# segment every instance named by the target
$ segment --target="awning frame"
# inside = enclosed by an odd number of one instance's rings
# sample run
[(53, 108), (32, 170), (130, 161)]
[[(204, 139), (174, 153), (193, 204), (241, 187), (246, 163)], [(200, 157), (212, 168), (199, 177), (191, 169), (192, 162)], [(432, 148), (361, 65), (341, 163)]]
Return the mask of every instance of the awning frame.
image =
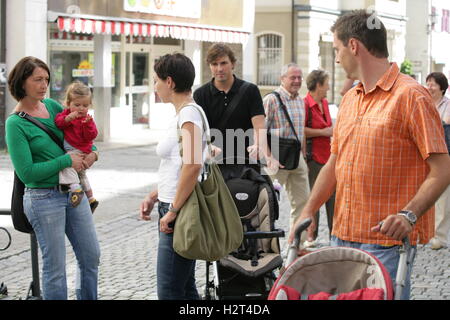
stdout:
[(131, 35), (149, 37), (171, 37), (177, 39), (216, 42), (238, 43), (245, 44), (249, 38), (250, 32), (239, 28), (223, 27), (174, 22), (110, 17), (91, 15), (71, 14), (48, 11), (48, 22), (56, 22), (60, 31), (89, 34), (100, 34)]

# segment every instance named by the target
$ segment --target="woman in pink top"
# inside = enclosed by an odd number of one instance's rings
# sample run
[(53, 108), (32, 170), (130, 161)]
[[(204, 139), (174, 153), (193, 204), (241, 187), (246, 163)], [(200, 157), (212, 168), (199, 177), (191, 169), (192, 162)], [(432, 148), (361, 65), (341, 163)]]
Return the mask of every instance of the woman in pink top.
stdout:
[[(58, 128), (64, 132), (64, 147), (68, 153), (77, 153), (88, 154), (92, 149), (93, 141), (97, 136), (98, 132), (93, 118), (88, 114), (88, 110), (92, 103), (92, 94), (90, 89), (84, 84), (80, 82), (73, 82), (67, 89), (65, 101), (66, 110), (56, 115), (55, 122)], [(72, 206), (75, 207), (80, 203), (85, 192), (93, 213), (98, 205), (98, 201), (94, 198), (91, 186), (84, 170), (78, 173), (72, 168), (67, 168), (60, 172), (59, 180), (60, 184), (70, 185)]]
[[(306, 81), (308, 90), (308, 95), (304, 98), (305, 106), (305, 133), (307, 140), (307, 162), (309, 170), (309, 180), (311, 191), (319, 173), (330, 157), (331, 152), (330, 148), (331, 142), (331, 137), (333, 133), (332, 122), (328, 106), (328, 102), (326, 98), (329, 88), (329, 76), (325, 71), (319, 70), (314, 70), (308, 76)], [(335, 197), (334, 193), (326, 203), (326, 207), (328, 227), (331, 237), (334, 209), (334, 201)], [(318, 211), (316, 214), (316, 228), (314, 232), (314, 238), (312, 242), (310, 238), (305, 242), (305, 246), (314, 246), (318, 235), (319, 217), (320, 215)]]

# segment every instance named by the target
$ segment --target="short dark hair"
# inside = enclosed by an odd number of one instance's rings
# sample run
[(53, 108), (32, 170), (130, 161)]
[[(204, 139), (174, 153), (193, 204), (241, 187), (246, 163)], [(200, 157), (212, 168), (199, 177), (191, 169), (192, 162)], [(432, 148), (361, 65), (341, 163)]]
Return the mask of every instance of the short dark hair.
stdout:
[(231, 48), (227, 45), (223, 43), (214, 43), (208, 50), (207, 54), (207, 58), (206, 60), (209, 65), (218, 59), (224, 56), (228, 56), (232, 64), (236, 63), (237, 60), (234, 53)]
[(194, 66), (192, 62), (188, 57), (183, 54), (179, 53), (172, 54), (167, 54), (158, 59), (154, 66), (154, 70), (160, 79), (165, 80), (169, 77), (171, 77), (175, 84), (174, 92), (181, 93), (191, 91), (195, 78), (195, 70)]
[(434, 81), (439, 85), (441, 92), (442, 90), (442, 92), (444, 96), (449, 86), (448, 80), (444, 73), (438, 72), (434, 72), (432, 73), (431, 73), (427, 76), (426, 81), (427, 83), (430, 79), (434, 79)]
[(8, 87), (11, 94), (17, 101), (21, 101), (22, 99), (26, 97), (26, 93), (23, 87), (25, 82), (33, 73), (36, 68), (41, 68), (47, 71), (49, 77), (47, 82), (50, 83), (50, 71), (46, 63), (39, 59), (35, 57), (27, 56), (29, 57), (22, 58), (15, 66), (10, 73), (8, 77)]
[(323, 86), (325, 82), (325, 80), (330, 77), (329, 76), (326, 71), (322, 70), (313, 70), (308, 76), (306, 80), (307, 87), (308, 91), (315, 91), (317, 87), (318, 83), (319, 84)]
[(353, 10), (340, 17), (331, 28), (332, 32), (337, 34), (337, 38), (347, 47), (350, 39), (354, 38), (360, 41), (372, 55), (378, 58), (388, 58), (389, 54), (387, 46), (387, 32), (385, 26), (375, 14), (371, 14), (364, 10)]

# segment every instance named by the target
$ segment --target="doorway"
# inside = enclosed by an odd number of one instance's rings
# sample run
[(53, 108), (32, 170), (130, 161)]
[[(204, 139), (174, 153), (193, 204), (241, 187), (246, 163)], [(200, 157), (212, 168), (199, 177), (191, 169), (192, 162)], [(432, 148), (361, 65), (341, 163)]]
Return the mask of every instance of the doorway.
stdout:
[(124, 49), (126, 53), (124, 66), (125, 84), (124, 82), (125, 105), (129, 112), (128, 118), (132, 125), (142, 124), (140, 125), (148, 126), (149, 121), (150, 101), (150, 69), (151, 65), (150, 61), (151, 51), (151, 44), (126, 44)]
[(155, 61), (162, 56), (169, 53), (178, 52), (183, 52), (180, 40), (176, 40), (176, 45), (172, 45), (173, 39), (167, 38), (158, 38), (122, 36), (121, 54), (121, 99), (120, 108), (113, 108), (111, 115), (111, 126), (115, 133), (121, 134), (125, 130), (133, 128), (154, 128), (158, 129), (163, 128), (172, 114), (170, 106), (168, 108), (161, 103), (154, 91), (153, 78), (153, 69)]

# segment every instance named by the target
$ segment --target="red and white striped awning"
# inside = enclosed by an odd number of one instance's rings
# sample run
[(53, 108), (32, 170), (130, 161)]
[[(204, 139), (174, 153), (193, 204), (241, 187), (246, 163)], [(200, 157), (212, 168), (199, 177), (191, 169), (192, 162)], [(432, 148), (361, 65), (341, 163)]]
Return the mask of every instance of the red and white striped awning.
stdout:
[(178, 39), (215, 42), (238, 43), (247, 43), (249, 36), (249, 32), (204, 27), (188, 26), (168, 24), (162, 24), (150, 23), (108, 20), (98, 19), (90, 19), (67, 17), (58, 17), (56, 21), (60, 31), (65, 32), (88, 34), (135, 35), (133, 36), (156, 37), (170, 37)]

